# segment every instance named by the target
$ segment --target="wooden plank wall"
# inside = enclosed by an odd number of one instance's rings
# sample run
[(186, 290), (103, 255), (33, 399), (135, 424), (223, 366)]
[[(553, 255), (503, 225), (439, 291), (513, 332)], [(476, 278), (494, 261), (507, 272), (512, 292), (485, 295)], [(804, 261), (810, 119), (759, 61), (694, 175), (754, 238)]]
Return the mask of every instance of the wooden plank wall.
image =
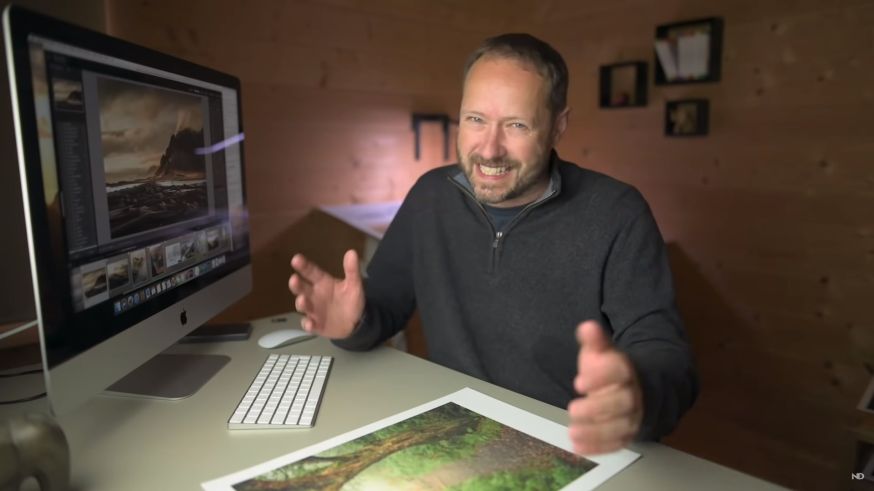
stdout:
[[(678, 287), (678, 299), (698, 360), (703, 385), (700, 399), (679, 430), (666, 441), (673, 446), (800, 490), (846, 488), (850, 438), (846, 430), (868, 377), (858, 346), (874, 331), (874, 314), (870, 309), (874, 280), (874, 70), (869, 63), (874, 52), (874, 2), (849, 0), (757, 1), (740, 0), (715, 2), (627, 0), (612, 2), (553, 1), (537, 13), (535, 29), (567, 56), (573, 78), (571, 85), (572, 124), (559, 150), (566, 157), (634, 184), (647, 196), (669, 245)], [(641, 109), (601, 110), (597, 107), (597, 65), (634, 60), (652, 61), (652, 39), (656, 24), (721, 15), (725, 21), (723, 75), (720, 83), (649, 88), (650, 104)], [(705, 97), (711, 101), (711, 135), (700, 139), (673, 139), (662, 136), (665, 100)]]
[[(292, 305), (285, 289), (290, 254), (298, 249), (313, 254), (336, 272), (343, 238), (319, 237), (320, 224), (308, 214), (315, 205), (400, 199), (421, 172), (443, 162), (438, 128), (429, 128), (422, 161), (412, 161), (411, 111), (457, 112), (460, 67), (468, 51), (488, 34), (522, 29), (542, 36), (566, 55), (571, 71), (572, 126), (559, 149), (564, 157), (635, 184), (646, 194), (668, 242), (677, 280), (679, 300), (700, 365), (703, 389), (697, 405), (667, 444), (797, 489), (843, 488), (853, 408), (869, 376), (855, 345), (874, 329), (870, 300), (874, 285), (874, 161), (874, 71), (870, 63), (874, 47), (874, 3), (869, 0), (750, 0), (695, 2), (690, 0), (586, 2), (559, 0), (539, 2), (354, 0), (233, 2), (228, 0), (183, 2), (106, 0), (107, 29), (112, 34), (239, 75), (243, 82), (244, 118), (256, 281), (255, 294), (227, 315), (234, 318), (287, 310)], [(715, 15), (726, 19), (722, 80), (714, 84), (650, 88), (650, 105), (640, 109), (601, 111), (596, 105), (598, 65), (652, 58), (652, 37), (656, 24)], [(661, 135), (665, 100), (701, 96), (711, 100), (711, 136), (698, 139), (669, 139)]]

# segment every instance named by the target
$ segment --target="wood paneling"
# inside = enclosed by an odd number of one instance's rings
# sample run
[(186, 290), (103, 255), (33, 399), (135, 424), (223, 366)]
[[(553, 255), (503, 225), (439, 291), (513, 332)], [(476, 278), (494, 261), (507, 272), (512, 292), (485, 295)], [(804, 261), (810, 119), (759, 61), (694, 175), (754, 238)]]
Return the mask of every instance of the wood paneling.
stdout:
[[(668, 444), (798, 489), (834, 489), (844, 486), (849, 427), (854, 420), (853, 408), (869, 378), (859, 343), (870, 343), (874, 316), (869, 306), (874, 284), (874, 136), (874, 70), (865, 61), (874, 51), (874, 3), (863, 1), (799, 1), (649, 2), (632, 0), (607, 4), (553, 0), (538, 30), (568, 56), (572, 72), (571, 99), (573, 121), (558, 150), (565, 156), (636, 185), (647, 198), (671, 247), (680, 304), (702, 375), (702, 397)], [(652, 60), (651, 37), (656, 24), (715, 15), (725, 18), (723, 77), (719, 83), (650, 88), (650, 106), (640, 109), (602, 111), (597, 108), (597, 65), (635, 59)], [(711, 135), (697, 139), (674, 139), (661, 136), (665, 100), (702, 96), (711, 100)]]
[[(300, 249), (320, 256), (326, 267), (338, 268), (341, 251), (356, 239), (335, 232), (310, 211), (317, 205), (400, 199), (423, 171), (443, 163), (441, 135), (436, 126), (423, 129), (424, 158), (412, 160), (411, 111), (457, 113), (461, 64), (482, 37), (502, 31), (530, 31), (555, 45), (565, 56), (571, 71), (571, 126), (558, 148), (562, 156), (636, 185), (647, 198), (670, 246), (680, 305), (701, 370), (702, 397), (667, 444), (797, 489), (833, 489), (843, 485), (852, 408), (869, 376), (863, 364), (874, 329), (874, 315), (868, 306), (874, 286), (874, 88), (874, 71), (869, 62), (874, 49), (874, 4), (869, 0), (726, 0), (715, 2), (627, 0), (581, 2), (571, 0), (495, 2), (373, 0), (267, 1), (251, 5), (232, 1), (153, 2), (107, 1), (107, 24), (112, 34), (237, 74), (242, 79), (256, 287), (255, 294), (225, 315), (242, 316), (286, 311), (292, 302), (285, 286), (290, 255)], [(656, 24), (717, 15), (726, 19), (722, 79), (719, 83), (650, 88), (648, 108), (602, 111), (597, 107), (598, 65), (652, 57), (652, 38)], [(711, 134), (703, 139), (673, 139), (662, 136), (665, 100), (702, 96), (711, 100)]]

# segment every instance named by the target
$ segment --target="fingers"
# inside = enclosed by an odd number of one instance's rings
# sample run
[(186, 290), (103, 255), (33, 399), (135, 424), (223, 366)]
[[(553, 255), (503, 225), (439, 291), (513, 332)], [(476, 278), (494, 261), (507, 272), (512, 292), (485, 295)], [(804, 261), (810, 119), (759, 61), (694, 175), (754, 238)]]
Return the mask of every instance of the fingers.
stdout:
[[(293, 288), (291, 290), (297, 294), (294, 301), (295, 310), (302, 315), (301, 325), (304, 330), (311, 332), (317, 328), (317, 324), (316, 313), (307, 293), (300, 292)], [(298, 279), (297, 281), (302, 281)]]
[(581, 345), (578, 356), (578, 363), (577, 376), (574, 381), (574, 387), (577, 392), (582, 394), (613, 384), (626, 384), (633, 375), (631, 364), (627, 357), (614, 348), (608, 335), (597, 321), (589, 320), (580, 324), (577, 329), (577, 338)]
[(593, 355), (585, 353), (585, 350), (581, 350), (578, 361), (578, 373), (574, 380), (574, 389), (581, 394), (586, 394), (599, 389), (613, 385), (624, 385), (630, 383), (635, 377), (633, 366), (627, 356), (616, 350), (612, 350), (606, 353)]
[(639, 429), (642, 416), (642, 408), (632, 387), (615, 387), (596, 392), (584, 398), (577, 398), (568, 405), (570, 419), (569, 434), (573, 443), (575, 452), (581, 454), (595, 454), (615, 451), (625, 446), (631, 442)]
[(309, 261), (301, 254), (295, 254), (291, 260), (291, 265), (295, 272), (290, 276), (288, 284), (290, 290), (295, 296), (294, 306), (297, 311), (302, 314), (301, 323), (301, 327), (308, 332), (317, 331), (318, 321), (315, 317), (315, 312), (311, 300), (313, 293), (313, 283), (323, 278), (328, 275), (313, 263)]
[(312, 283), (307, 281), (297, 273), (294, 273), (290, 276), (288, 285), (291, 292), (296, 295), (304, 294), (309, 293), (312, 289)]
[(578, 357), (578, 373), (574, 380), (574, 387), (576, 391), (587, 396), (573, 400), (568, 407), (570, 419), (569, 433), (577, 454), (595, 454), (615, 451), (625, 446), (632, 440), (639, 430), (643, 413), (642, 394), (634, 367), (627, 355), (615, 349), (606, 334), (597, 322), (587, 321), (579, 326), (577, 333), (581, 346)]
[(612, 343), (605, 331), (597, 321), (591, 320), (587, 320), (579, 325), (577, 329), (577, 339), (583, 349), (595, 352), (602, 352), (612, 348)]
[[(290, 262), (294, 271), (288, 282), (289, 289), (295, 296), (294, 304), (296, 309), (302, 316), (300, 323), (302, 329), (308, 332), (324, 335), (326, 324), (331, 322), (329, 310), (335, 307), (332, 302), (335, 289), (339, 281), (302, 255), (298, 253), (293, 256)], [(360, 283), (359, 263), (357, 255), (354, 251), (347, 251), (343, 260), (344, 270), (347, 278)]]
[(585, 398), (576, 398), (568, 406), (569, 415), (573, 423), (584, 424), (596, 424), (617, 418), (630, 416), (637, 408), (633, 392), (626, 387), (612, 386), (588, 394)]
[(302, 294), (300, 294), (295, 297), (294, 305), (296, 311), (305, 315), (311, 315), (314, 309), (313, 309), (310, 301), (308, 301), (308, 297)]
[[(302, 314), (301, 323), (301, 327), (308, 332), (312, 332), (316, 325), (314, 318), (314, 309), (310, 299), (313, 293), (313, 284), (307, 281), (298, 273), (293, 273), (289, 279), (288, 286), (290, 291), (295, 295), (294, 304), (295, 310)], [(293, 257), (292, 265), (297, 264)]]
[(323, 279), (327, 274), (321, 269), (302, 255), (298, 253), (293, 256), (291, 260), (291, 266), (301, 277), (304, 280), (311, 283), (315, 283)]
[(621, 418), (597, 424), (572, 424), (569, 429), (569, 433), (575, 453), (583, 455), (588, 455), (612, 452), (627, 446), (633, 439), (637, 429), (629, 419)]
[(352, 249), (346, 251), (343, 258), (343, 266), (345, 277), (345, 279), (354, 282), (361, 282), (359, 259), (356, 251)]
[(311, 318), (304, 316), (301, 319), (300, 323), (303, 330), (311, 333), (315, 331), (315, 324)]

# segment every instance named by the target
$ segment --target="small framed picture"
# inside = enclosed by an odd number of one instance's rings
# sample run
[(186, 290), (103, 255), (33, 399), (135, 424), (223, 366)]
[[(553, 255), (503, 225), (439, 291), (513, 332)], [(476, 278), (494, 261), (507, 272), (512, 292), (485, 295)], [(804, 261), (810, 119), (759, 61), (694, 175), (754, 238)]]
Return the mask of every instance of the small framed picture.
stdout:
[(691, 21), (687, 21), (657, 26), (655, 34), (655, 85), (712, 82), (720, 80), (723, 24), (722, 18), (708, 18)]
[(665, 113), (665, 135), (675, 137), (700, 136), (708, 134), (709, 102), (705, 99), (688, 99), (684, 100), (667, 101)]
[(600, 66), (600, 82), (599, 107), (606, 108), (642, 107), (647, 105), (647, 63), (638, 61), (620, 63)]

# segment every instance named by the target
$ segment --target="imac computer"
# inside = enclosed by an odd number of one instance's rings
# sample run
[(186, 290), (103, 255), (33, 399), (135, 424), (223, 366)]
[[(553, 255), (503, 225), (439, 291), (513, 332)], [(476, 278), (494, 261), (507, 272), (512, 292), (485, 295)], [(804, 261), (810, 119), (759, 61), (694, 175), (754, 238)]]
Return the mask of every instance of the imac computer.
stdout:
[[(107, 388), (124, 391), (130, 383), (134, 392), (149, 395), (183, 396), (178, 381), (194, 390), (227, 360), (160, 355), (165, 349), (248, 293), (252, 287), (245, 189), (239, 79), (235, 77), (13, 6), (3, 11), (3, 27), (24, 225), (35, 316), (38, 324), (49, 405), (56, 414), (66, 413)], [(10, 288), (30, 289), (30, 284), (4, 285), (4, 296)]]

